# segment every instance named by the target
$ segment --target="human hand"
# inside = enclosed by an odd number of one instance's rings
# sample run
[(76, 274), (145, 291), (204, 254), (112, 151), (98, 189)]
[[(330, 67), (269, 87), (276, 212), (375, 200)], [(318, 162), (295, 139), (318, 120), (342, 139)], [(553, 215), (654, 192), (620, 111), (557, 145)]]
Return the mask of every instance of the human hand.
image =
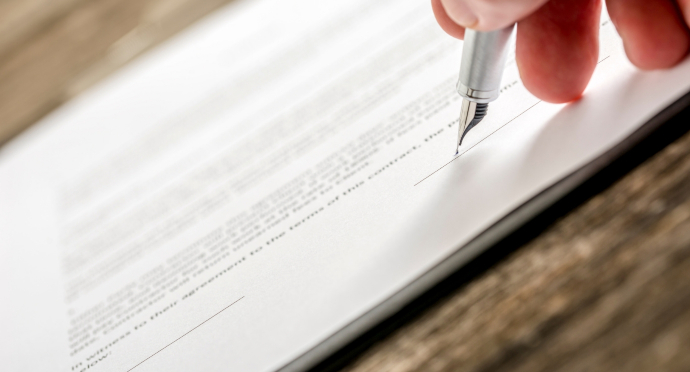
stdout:
[[(572, 101), (580, 97), (591, 77), (598, 60), (598, 40), (601, 0), (431, 0), (434, 13), (439, 24), (449, 35), (463, 39), (465, 27), (483, 31), (495, 30), (517, 22), (516, 57), (520, 75), (527, 89), (542, 100), (557, 103)], [(690, 47), (690, 33), (687, 28), (690, 23), (690, 0), (606, 0), (609, 14), (623, 40), (625, 51), (630, 61), (639, 68), (647, 70), (672, 67), (684, 59)]]

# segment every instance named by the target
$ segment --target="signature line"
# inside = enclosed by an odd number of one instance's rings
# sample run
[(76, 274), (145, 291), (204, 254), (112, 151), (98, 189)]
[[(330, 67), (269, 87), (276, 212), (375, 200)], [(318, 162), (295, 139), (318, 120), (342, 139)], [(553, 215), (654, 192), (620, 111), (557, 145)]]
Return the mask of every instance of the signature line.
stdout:
[(187, 335), (199, 327), (230, 307), (244, 298), (244, 295), (232, 303), (216, 313), (201, 323), (170, 343), (165, 346), (127, 371), (128, 372), (132, 371), (134, 369), (148, 360), (168, 347)]
[[(515, 117), (498, 128), (493, 132), (473, 145), (468, 149), (463, 152), (442, 166), (438, 169), (421, 180), (414, 185), (415, 186), (419, 185), (419, 184), (439, 171), (469, 151), (484, 140), (492, 135), (520, 116), (534, 107), (541, 102), (541, 100), (536, 103)], [(608, 59), (611, 56), (609, 55), (598, 61), (597, 65), (601, 63)]]
[(414, 186), (416, 186), (436, 173), (448, 165), (452, 162), (456, 160), (476, 146), (489, 137), (525, 113), (534, 107), (541, 102), (541, 100), (536, 103), (519, 114), (498, 128), (482, 139), (460, 154), (427, 176), (415, 184)]

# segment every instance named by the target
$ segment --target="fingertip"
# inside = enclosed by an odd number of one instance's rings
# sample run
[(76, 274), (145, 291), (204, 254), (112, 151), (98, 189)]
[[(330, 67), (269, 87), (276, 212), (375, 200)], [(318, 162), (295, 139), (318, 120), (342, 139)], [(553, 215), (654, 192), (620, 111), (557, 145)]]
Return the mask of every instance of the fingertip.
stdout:
[(629, 60), (637, 67), (646, 70), (661, 69), (673, 67), (685, 58), (690, 48), (690, 34), (681, 16), (673, 4), (669, 1), (629, 0), (608, 0), (607, 3), (610, 16), (623, 40), (624, 47)]
[(631, 63), (642, 70), (651, 70), (671, 68), (681, 62), (686, 56), (690, 47), (690, 39), (685, 30), (679, 29), (671, 31), (663, 32), (666, 36), (661, 38), (656, 35), (651, 35), (645, 34), (644, 36), (630, 35), (636, 33), (632, 30), (628, 30), (626, 36), (623, 36), (623, 43), (626, 54)]
[(437, 21), (441, 28), (449, 35), (458, 39), (464, 39), (465, 28), (461, 26), (456, 23), (449, 17), (440, 1), (442, 0), (431, 0), (432, 10)]
[(665, 69), (673, 67), (682, 61), (688, 53), (688, 43), (674, 42), (664, 47), (653, 46), (645, 48), (640, 48), (639, 45), (632, 46), (628, 43), (624, 43), (624, 48), (631, 63), (642, 70), (648, 70)]
[(541, 71), (522, 67), (520, 70), (520, 75), (523, 83), (528, 90), (536, 97), (546, 102), (553, 103), (565, 103), (575, 101), (580, 99), (591, 77), (591, 73), (584, 69), (572, 75), (564, 85), (563, 80), (551, 79)]
[(507, 27), (527, 17), (536, 11), (545, 4), (548, 0), (442, 0), (446, 10), (450, 17), (457, 23), (478, 31), (491, 31)]

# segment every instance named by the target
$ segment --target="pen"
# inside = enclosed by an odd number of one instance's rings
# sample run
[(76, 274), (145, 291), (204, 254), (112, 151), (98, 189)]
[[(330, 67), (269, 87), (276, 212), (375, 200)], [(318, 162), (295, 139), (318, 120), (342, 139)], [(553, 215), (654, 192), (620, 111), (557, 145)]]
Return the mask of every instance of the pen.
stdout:
[(457, 85), (457, 91), (463, 97), (459, 125), (458, 139), (455, 156), (459, 153), (459, 148), (465, 135), (481, 121), (487, 113), (488, 103), (497, 99), (500, 92), (500, 84), (507, 54), (508, 44), (514, 29), (513, 25), (494, 31), (484, 32), (466, 29), (465, 33), (459, 78)]

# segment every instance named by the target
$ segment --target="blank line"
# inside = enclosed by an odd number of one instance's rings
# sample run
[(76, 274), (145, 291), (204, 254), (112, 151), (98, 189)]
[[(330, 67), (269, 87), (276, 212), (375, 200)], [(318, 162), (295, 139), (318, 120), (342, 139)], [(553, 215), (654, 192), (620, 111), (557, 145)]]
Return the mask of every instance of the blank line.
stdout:
[(199, 327), (213, 318), (233, 305), (239, 301), (244, 298), (244, 296), (240, 297), (240, 298), (224, 308), (192, 329), (173, 341), (168, 344), (159, 350), (130, 369), (127, 372), (131, 371), (148, 360), (168, 347), (179, 340)]
[[(419, 185), (419, 184), (439, 171), (469, 151), (484, 140), (492, 135), (504, 127), (508, 124), (516, 119), (529, 110), (534, 107), (542, 101), (540, 100), (532, 106), (527, 109), (515, 117), (498, 128), (493, 132), (473, 145), (462, 153), (445, 164), (435, 171), (424, 178), (414, 185), (415, 186)], [(608, 59), (611, 55), (608, 55), (596, 63), (599, 64)]]
[(439, 168), (435, 171), (424, 178), (414, 185), (415, 186), (419, 185), (419, 184), (439, 171), (448, 165), (452, 162), (456, 160), (476, 146), (489, 137), (525, 113), (534, 107), (542, 101), (540, 100), (533, 105), (522, 112), (495, 130), (485, 137), (457, 156)]

